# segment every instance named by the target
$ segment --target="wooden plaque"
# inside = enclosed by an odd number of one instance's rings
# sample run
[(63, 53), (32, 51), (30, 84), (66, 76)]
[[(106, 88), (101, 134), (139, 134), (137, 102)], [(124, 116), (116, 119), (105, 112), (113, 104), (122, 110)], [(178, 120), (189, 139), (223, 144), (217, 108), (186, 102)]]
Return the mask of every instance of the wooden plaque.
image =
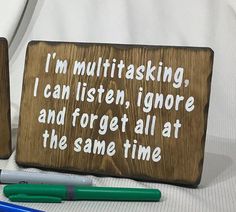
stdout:
[(199, 184), (201, 177), (203, 162), (212, 69), (213, 59), (213, 50), (206, 48), (151, 46), (104, 44), (68, 43), (33, 41), (28, 44), (25, 66), (20, 114), (16, 161), (20, 165), (54, 169), (54, 170), (71, 171), (107, 176), (127, 177), (140, 180), (162, 182), (195, 186)]
[(10, 112), (10, 102), (9, 81), (9, 76), (8, 45), (7, 40), (4, 38), (0, 38), (0, 82), (1, 80), (0, 87), (0, 158), (7, 158), (10, 156), (11, 152), (11, 131)]

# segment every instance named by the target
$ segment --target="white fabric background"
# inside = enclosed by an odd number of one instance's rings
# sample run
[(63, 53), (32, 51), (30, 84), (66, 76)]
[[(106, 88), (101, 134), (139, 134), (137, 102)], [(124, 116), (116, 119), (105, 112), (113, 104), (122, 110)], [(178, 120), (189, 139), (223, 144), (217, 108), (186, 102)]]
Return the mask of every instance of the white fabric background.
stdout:
[(24, 10), (25, 6), (26, 0), (21, 0), (16, 6), (16, 1), (12, 0), (8, 0), (8, 1), (1, 0), (0, 3), (0, 34), (1, 32), (0, 36), (8, 38), (9, 43), (13, 38), (20, 19)]
[[(215, 51), (214, 65), (208, 123), (204, 169), (202, 181), (198, 189), (181, 188), (176, 186), (150, 183), (143, 183), (125, 179), (103, 178), (92, 177), (98, 186), (119, 186), (160, 188), (163, 193), (163, 200), (159, 203), (135, 203), (113, 202), (65, 202), (61, 204), (23, 204), (49, 211), (116, 211), (155, 211), (159, 210), (166, 211), (236, 211), (236, 128), (236, 67), (236, 0), (181, 0), (177, 1), (173, 0), (142, 0), (95, 0), (91, 1), (75, 0), (66, 1), (60, 0), (40, 0), (37, 5), (31, 20), (24, 35), (19, 42), (18, 46), (10, 61), (10, 73), (12, 112), (12, 122), (14, 139), (18, 121), (25, 52), (28, 41), (37, 39), (44, 40), (101, 42), (164, 45), (209, 46)], [(26, 1), (6, 1), (0, 0), (0, 36), (6, 36), (11, 42)], [(13, 154), (10, 159), (6, 161), (1, 160), (0, 165), (9, 169), (19, 169), (15, 163)]]

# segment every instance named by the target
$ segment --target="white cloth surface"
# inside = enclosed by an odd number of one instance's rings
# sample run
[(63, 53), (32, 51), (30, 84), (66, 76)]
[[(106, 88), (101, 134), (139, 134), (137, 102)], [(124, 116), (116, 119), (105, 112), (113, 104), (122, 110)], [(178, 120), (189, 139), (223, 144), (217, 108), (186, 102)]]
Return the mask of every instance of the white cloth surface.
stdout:
[(16, 5), (16, 1), (14, 0), (10, 0), (4, 1), (6, 0), (0, 0), (0, 19), (1, 17), (0, 24), (0, 36), (8, 38), (8, 42), (11, 43), (12, 40), (16, 31), (19, 21), (20, 20), (24, 10), (26, 2), (26, 0), (20, 0)]
[[(203, 177), (199, 189), (193, 189), (164, 184), (139, 182), (128, 179), (106, 178), (91, 176), (96, 186), (117, 186), (159, 188), (163, 194), (162, 202), (156, 203), (104, 202), (90, 202), (86, 201), (76, 202), (65, 202), (61, 204), (21, 204), (23, 205), (49, 211), (185, 211), (236, 211), (236, 131), (235, 127), (236, 123), (236, 56), (235, 52), (236, 46), (236, 0), (177, 0), (148, 0), (144, 1), (138, 0), (95, 0), (91, 1), (83, 0), (72, 0), (68, 1), (58, 0), (39, 0), (28, 27), (13, 56), (10, 61), (11, 106), (13, 133), (13, 141), (15, 142), (16, 129), (18, 124), (19, 110), (23, 73), (24, 60), (27, 43), (34, 39), (46, 40), (118, 43), (165, 45), (207, 46), (212, 48), (215, 53), (209, 114)], [(8, 2), (0, 0), (0, 35), (12, 39), (24, 7), (25, 1), (7, 1), (13, 4), (2, 9)], [(21, 168), (15, 164), (15, 151), (8, 160), (0, 160), (0, 168), (16, 170)], [(0, 199), (7, 200), (1, 194)], [(37, 169), (25, 169), (37, 171)], [(7, 20), (8, 24), (3, 23)]]

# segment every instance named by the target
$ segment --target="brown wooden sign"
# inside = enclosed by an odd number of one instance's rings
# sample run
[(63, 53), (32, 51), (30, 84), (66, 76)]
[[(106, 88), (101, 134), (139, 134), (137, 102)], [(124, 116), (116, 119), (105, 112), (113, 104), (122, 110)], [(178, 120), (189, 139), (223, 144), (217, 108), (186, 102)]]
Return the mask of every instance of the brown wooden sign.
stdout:
[(196, 186), (200, 181), (202, 171), (209, 99), (213, 57), (213, 51), (208, 48), (197, 48), (150, 46), (101, 44), (71, 43), (65, 43), (34, 41), (29, 43), (26, 56), (19, 125), (16, 161), (21, 165), (73, 171), (108, 176), (125, 177), (142, 180), (164, 182)]
[(0, 87), (0, 158), (7, 158), (10, 156), (11, 152), (11, 132), (10, 113), (10, 103), (9, 82), (9, 76), (8, 45), (7, 40), (4, 38), (0, 38), (0, 82), (1, 80)]

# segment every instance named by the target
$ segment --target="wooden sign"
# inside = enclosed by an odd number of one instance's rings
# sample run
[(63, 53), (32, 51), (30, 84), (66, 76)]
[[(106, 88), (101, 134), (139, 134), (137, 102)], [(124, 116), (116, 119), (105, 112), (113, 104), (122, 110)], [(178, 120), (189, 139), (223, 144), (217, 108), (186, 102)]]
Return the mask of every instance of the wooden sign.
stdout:
[(72, 171), (108, 176), (126, 177), (140, 180), (164, 182), (195, 186), (199, 183), (202, 171), (209, 99), (213, 57), (213, 51), (208, 48), (197, 48), (125, 45), (46, 42), (40, 41), (29, 42), (26, 58), (19, 125), (16, 161), (20, 165)]
[(10, 102), (9, 81), (9, 70), (8, 49), (8, 44), (6, 39), (4, 38), (0, 38), (0, 90), (0, 158), (7, 158), (10, 156), (11, 152), (11, 131), (10, 112)]

